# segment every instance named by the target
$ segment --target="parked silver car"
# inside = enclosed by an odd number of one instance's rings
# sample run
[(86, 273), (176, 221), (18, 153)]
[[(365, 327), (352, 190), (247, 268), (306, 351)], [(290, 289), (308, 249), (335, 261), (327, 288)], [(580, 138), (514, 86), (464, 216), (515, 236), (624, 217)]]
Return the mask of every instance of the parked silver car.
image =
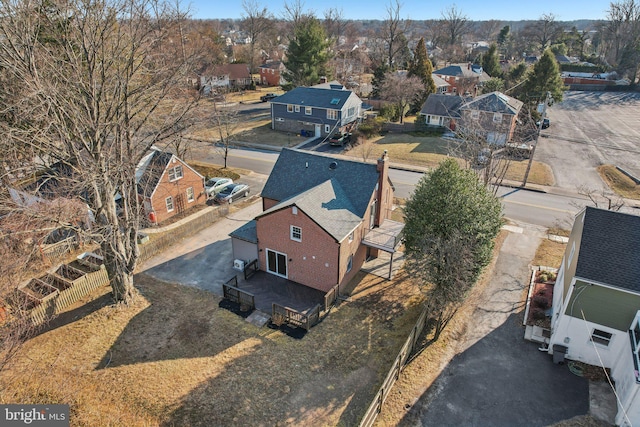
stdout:
[(209, 178), (205, 183), (205, 192), (208, 197), (213, 197), (228, 185), (233, 183), (232, 178), (220, 177)]

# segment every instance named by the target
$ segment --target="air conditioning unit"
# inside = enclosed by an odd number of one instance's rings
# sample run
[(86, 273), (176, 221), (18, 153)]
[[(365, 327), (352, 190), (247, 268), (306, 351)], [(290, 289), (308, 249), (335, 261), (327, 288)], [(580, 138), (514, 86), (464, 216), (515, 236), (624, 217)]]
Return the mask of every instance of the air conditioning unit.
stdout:
[(245, 263), (246, 262), (240, 259), (235, 259), (233, 263), (233, 268), (240, 271), (244, 271)]

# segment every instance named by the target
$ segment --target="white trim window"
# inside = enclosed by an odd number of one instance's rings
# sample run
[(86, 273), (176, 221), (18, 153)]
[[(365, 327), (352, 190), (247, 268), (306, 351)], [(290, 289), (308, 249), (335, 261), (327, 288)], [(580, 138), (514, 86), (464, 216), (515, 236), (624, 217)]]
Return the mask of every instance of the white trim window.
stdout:
[(330, 120), (337, 120), (338, 116), (338, 112), (337, 110), (329, 109), (327, 111), (327, 119)]
[(354, 116), (356, 113), (356, 107), (349, 107), (347, 111), (347, 116), (350, 117)]
[(312, 107), (305, 107), (305, 115), (312, 115)]
[(350, 255), (348, 259), (346, 273), (347, 271), (347, 273), (351, 271), (353, 266), (353, 255)]
[(351, 232), (348, 237), (348, 239), (349, 243), (353, 242), (354, 238), (354, 232)]
[(295, 112), (298, 113), (300, 112), (300, 107), (299, 105), (295, 105)]
[(169, 181), (175, 181), (184, 177), (182, 165), (178, 165), (168, 170)]
[(167, 212), (172, 212), (174, 209), (173, 197), (171, 196), (170, 196), (165, 199), (166, 209), (167, 207)]
[(502, 123), (502, 114), (497, 112), (493, 114), (493, 122), (496, 123)]
[(596, 329), (594, 328), (590, 338), (592, 342), (603, 346), (608, 347), (613, 337), (613, 334), (602, 330)]
[(325, 124), (325, 133), (329, 133), (331, 130), (331, 126), (327, 124)]
[(287, 106), (287, 112), (289, 113), (293, 113), (294, 109), (294, 106), (289, 104)]
[(186, 189), (187, 201), (190, 203), (195, 201), (195, 194), (194, 189), (193, 187), (189, 187)]
[(292, 225), (290, 227), (290, 239), (299, 242), (303, 241), (302, 240), (302, 231), (301, 227), (300, 227)]

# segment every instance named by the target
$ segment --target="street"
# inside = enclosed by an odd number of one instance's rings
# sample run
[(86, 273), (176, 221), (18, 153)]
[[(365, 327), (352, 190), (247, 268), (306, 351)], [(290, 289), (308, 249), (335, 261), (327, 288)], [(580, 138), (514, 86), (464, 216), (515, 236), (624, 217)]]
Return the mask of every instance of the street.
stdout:
[[(498, 195), (503, 201), (505, 217), (519, 223), (528, 223), (543, 227), (556, 227), (569, 228), (576, 213), (589, 202), (586, 198), (576, 194), (559, 194), (545, 193), (507, 187), (500, 187)], [(251, 186), (253, 195), (260, 192), (279, 154), (278, 152), (246, 148), (235, 148), (230, 151), (228, 159), (228, 166), (250, 170), (256, 173), (246, 176), (241, 179)], [(390, 169), (390, 176), (395, 187), (395, 196), (401, 198), (408, 198), (411, 194), (415, 185), (423, 175), (422, 173), (399, 169)], [(199, 158), (203, 161), (221, 164), (222, 160), (220, 154), (212, 152)]]

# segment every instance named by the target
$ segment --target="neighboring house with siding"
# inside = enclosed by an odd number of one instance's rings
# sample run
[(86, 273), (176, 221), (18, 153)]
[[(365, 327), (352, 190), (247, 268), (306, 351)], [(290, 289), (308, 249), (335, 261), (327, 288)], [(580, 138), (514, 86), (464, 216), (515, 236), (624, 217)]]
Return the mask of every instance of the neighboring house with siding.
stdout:
[(459, 109), (465, 99), (456, 95), (434, 94), (430, 94), (424, 104), (419, 114), (425, 116), (425, 125), (432, 127), (437, 127), (449, 129), (455, 132), (456, 126), (456, 121), (460, 118)]
[(200, 89), (203, 95), (209, 95), (221, 91), (225, 92), (234, 89), (244, 89), (251, 85), (251, 77), (248, 64), (225, 64), (210, 67), (200, 75)]
[(320, 154), (285, 148), (281, 153), (262, 191), (263, 212), (253, 220), (231, 233), (234, 257), (247, 261), (258, 259), (260, 269), (306, 286), (326, 292), (351, 280), (367, 258), (377, 257), (379, 249), (393, 254), (399, 242), (403, 224), (389, 220), (393, 202), (393, 187), (388, 175), (388, 161), (386, 153), (374, 164), (334, 158)]
[(287, 132), (291, 132), (308, 136), (322, 137), (337, 133), (349, 132), (355, 128), (361, 119), (363, 112), (361, 99), (351, 91), (345, 89), (342, 85), (337, 84), (327, 87), (297, 87), (271, 101), (271, 115), (272, 129)]
[(570, 236), (554, 288), (549, 353), (559, 352), (566, 353), (565, 358), (611, 369), (611, 374), (619, 398), (616, 425), (640, 425), (640, 216), (588, 207), (577, 215)]
[(449, 85), (446, 93), (457, 95), (467, 95), (474, 96), (478, 93), (478, 89), (491, 78), (479, 65), (468, 63), (462, 63), (460, 64), (452, 64), (434, 71), (432, 73), (446, 81)]
[(204, 190), (204, 177), (179, 158), (173, 154), (153, 149), (139, 162), (136, 172), (136, 180), (138, 187), (138, 193), (142, 199), (145, 215), (152, 223), (159, 223), (196, 205), (206, 203), (206, 196)]

